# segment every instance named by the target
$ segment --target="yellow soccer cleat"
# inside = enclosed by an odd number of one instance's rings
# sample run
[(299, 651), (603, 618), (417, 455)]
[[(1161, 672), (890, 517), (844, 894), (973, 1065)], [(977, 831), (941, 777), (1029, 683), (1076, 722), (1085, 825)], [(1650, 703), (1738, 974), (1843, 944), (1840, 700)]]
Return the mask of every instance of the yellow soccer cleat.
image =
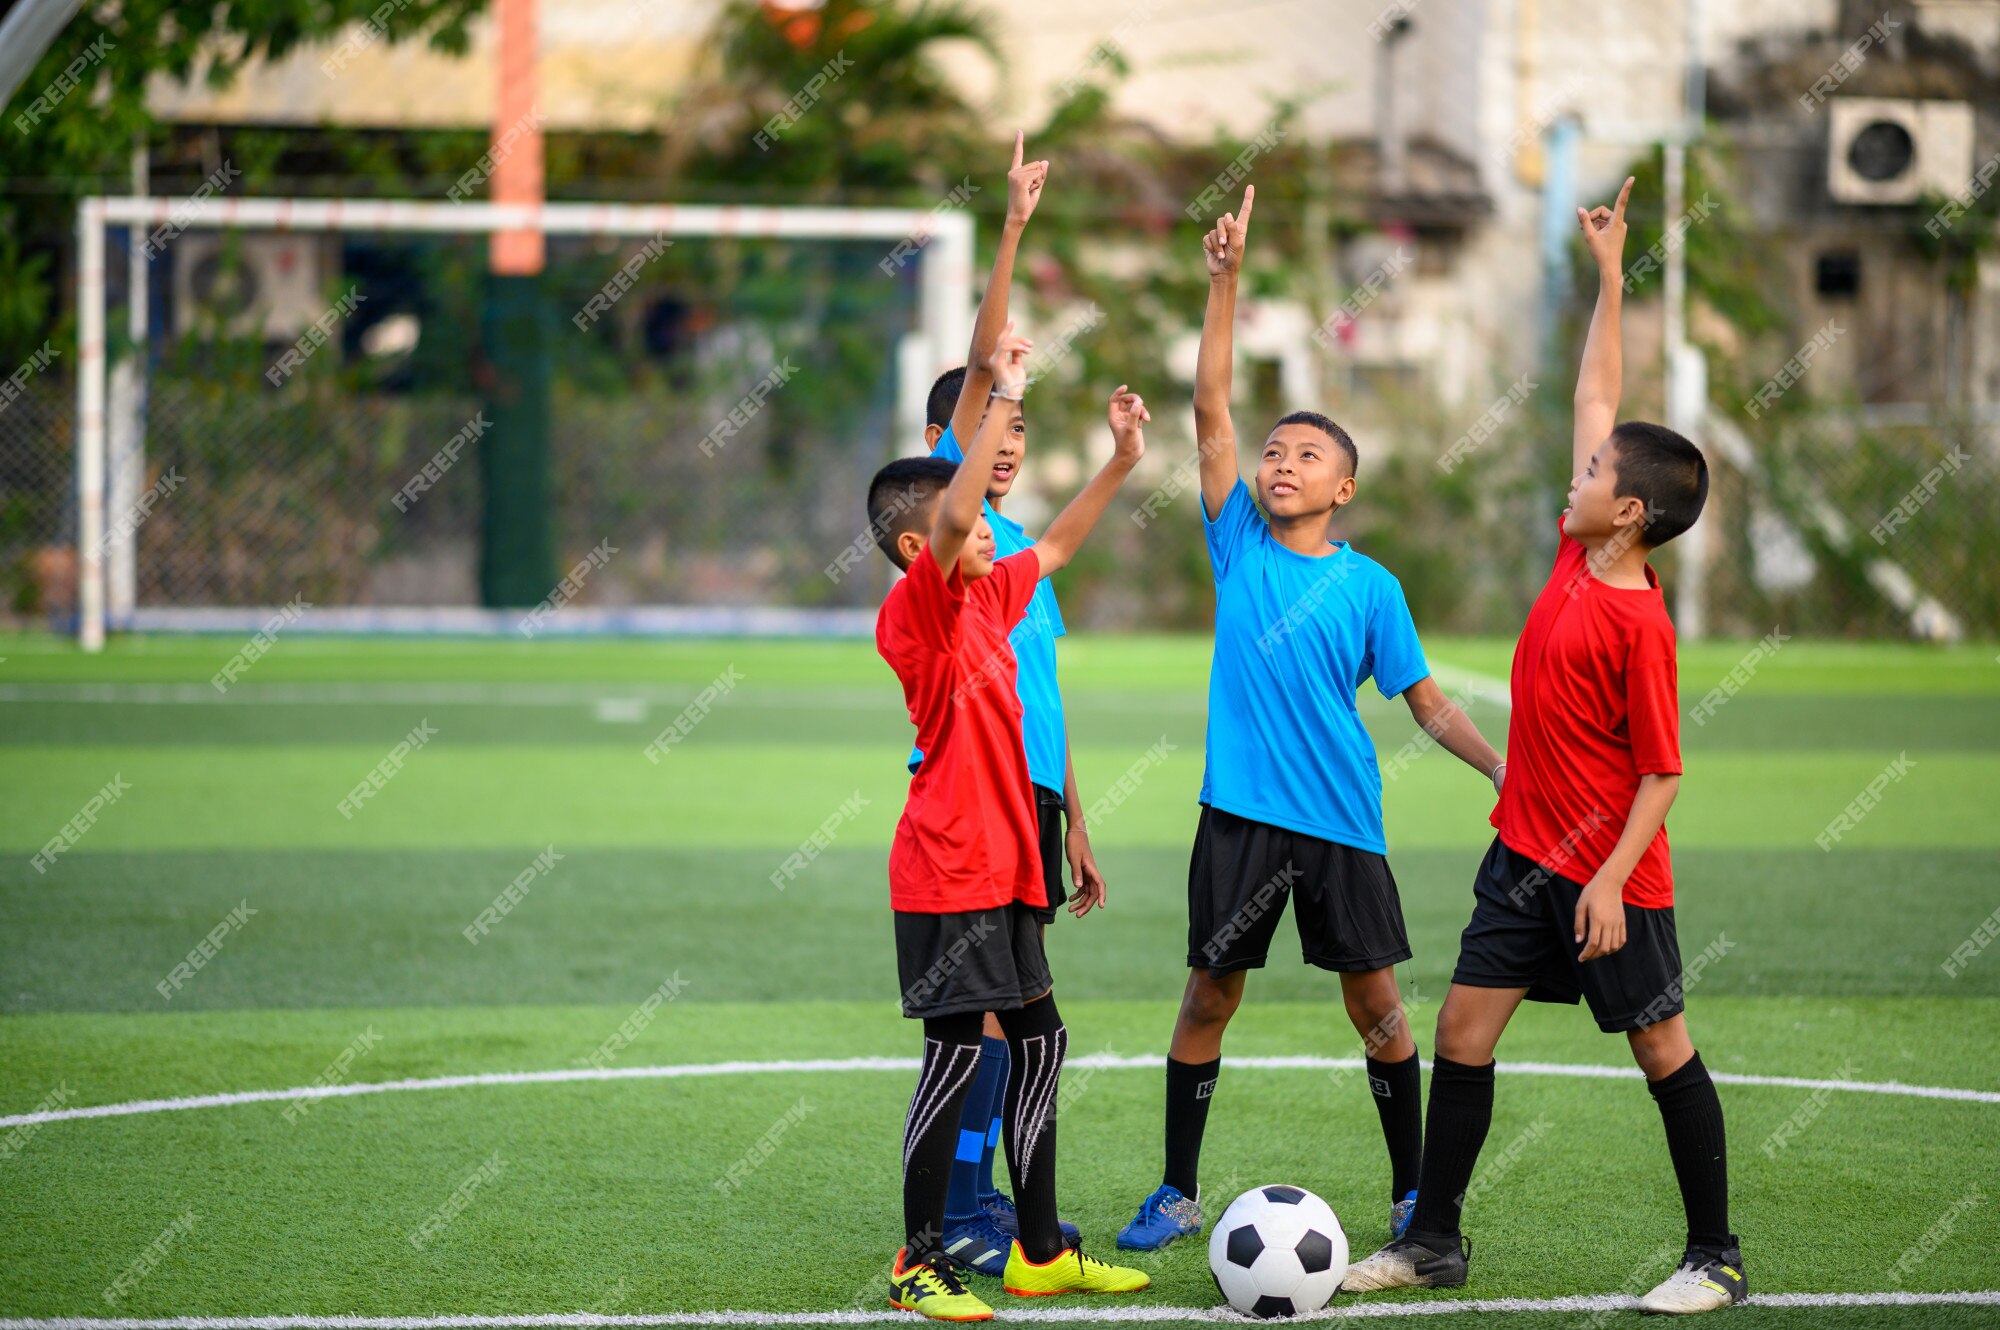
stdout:
[(968, 1291), (943, 1258), (906, 1267), (907, 1249), (899, 1249), (890, 1273), (891, 1288), (890, 1305), (901, 1310), (916, 1312), (928, 1318), (945, 1321), (983, 1321), (993, 1319), (993, 1310), (989, 1305)]
[(1111, 1265), (1083, 1253), (1079, 1247), (1068, 1247), (1044, 1265), (1028, 1261), (1018, 1239), (1012, 1243), (1003, 1278), (1003, 1285), (1008, 1293), (1017, 1296), (1047, 1296), (1074, 1293), (1112, 1294), (1137, 1292), (1149, 1287), (1151, 1277), (1141, 1270)]

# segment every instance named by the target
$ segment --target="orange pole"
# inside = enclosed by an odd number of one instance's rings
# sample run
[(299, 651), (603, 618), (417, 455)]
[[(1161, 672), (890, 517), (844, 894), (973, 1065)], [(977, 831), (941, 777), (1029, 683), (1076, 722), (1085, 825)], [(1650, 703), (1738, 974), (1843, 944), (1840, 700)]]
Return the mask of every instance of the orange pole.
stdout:
[[(494, 163), (491, 176), (491, 197), (494, 202), (538, 205), (545, 200), (544, 147), (539, 101), (537, 0), (497, 0), (494, 12), (497, 24), (499, 84), (490, 150)], [(497, 275), (537, 275), (544, 269), (545, 258), (544, 236), (539, 229), (496, 232), (490, 240), (490, 268)]]

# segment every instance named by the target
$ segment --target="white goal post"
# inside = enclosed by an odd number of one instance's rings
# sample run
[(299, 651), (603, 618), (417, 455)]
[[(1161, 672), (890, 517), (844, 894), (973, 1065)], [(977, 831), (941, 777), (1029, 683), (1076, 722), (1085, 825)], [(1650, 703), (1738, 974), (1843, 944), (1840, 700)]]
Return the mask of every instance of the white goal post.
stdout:
[[(963, 356), (971, 336), (975, 222), (963, 209), (637, 205), (600, 203), (460, 204), (407, 200), (269, 199), (174, 199), (145, 196), (91, 196), (79, 201), (77, 286), (78, 348), (75, 478), (77, 513), (77, 636), (84, 651), (101, 651), (107, 626), (107, 563), (131, 577), (133, 533), (124, 524), (106, 534), (107, 484), (114, 480), (108, 460), (105, 262), (108, 227), (242, 230), (472, 234), (534, 229), (550, 235), (597, 237), (682, 236), (771, 239), (876, 240), (892, 245), (891, 256), (918, 262), (918, 333), (900, 350), (897, 419), (901, 439), (920, 438), (927, 375)], [(146, 339), (145, 258), (135, 238), (130, 331), (141, 346)], [(120, 469), (144, 466), (134, 447)], [(128, 502), (136, 495), (128, 474), (119, 487)], [(130, 394), (120, 408), (136, 410), (136, 394)], [(243, 611), (245, 618), (263, 618), (271, 611)]]

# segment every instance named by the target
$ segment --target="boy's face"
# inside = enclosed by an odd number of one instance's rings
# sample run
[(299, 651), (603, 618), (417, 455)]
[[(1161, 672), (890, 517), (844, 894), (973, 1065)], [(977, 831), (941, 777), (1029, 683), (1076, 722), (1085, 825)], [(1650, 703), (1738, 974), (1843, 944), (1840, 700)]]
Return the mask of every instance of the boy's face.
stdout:
[(1027, 438), (1024, 414), (1021, 403), (994, 398), (989, 400), (1008, 411), (1008, 427), (1002, 438), (992, 470), (987, 480), (987, 496), (990, 501), (1000, 500), (1008, 494), (1019, 473), (1020, 464), (1024, 460)]
[(983, 514), (976, 521), (962, 548), (959, 560), (959, 568), (964, 581), (971, 582), (991, 573), (995, 562), (996, 542), (990, 526)]
[[(982, 512), (961, 549), (958, 565), (961, 576), (968, 583), (991, 573), (995, 562), (996, 542), (990, 525)], [(899, 534), (897, 545), (906, 571), (925, 547), (935, 515), (938, 499), (934, 497), (916, 517), (915, 525)]]
[(1293, 518), (1320, 513), (1329, 514), (1352, 499), (1356, 486), (1343, 451), (1319, 429), (1297, 422), (1278, 426), (1266, 441), (1257, 473), (1256, 488), (1260, 503), (1272, 518)]
[(1573, 539), (1585, 544), (1594, 544), (1608, 539), (1617, 531), (1643, 516), (1643, 504), (1636, 496), (1616, 497), (1618, 443), (1614, 436), (1608, 436), (1595, 449), (1584, 471), (1572, 479), (1568, 508), (1563, 517), (1563, 531)]

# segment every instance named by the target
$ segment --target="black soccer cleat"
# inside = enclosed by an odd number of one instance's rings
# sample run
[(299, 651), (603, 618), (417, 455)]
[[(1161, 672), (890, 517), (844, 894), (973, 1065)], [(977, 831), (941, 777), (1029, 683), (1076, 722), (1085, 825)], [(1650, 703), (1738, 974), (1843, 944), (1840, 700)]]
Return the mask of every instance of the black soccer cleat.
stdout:
[(1369, 1257), (1348, 1267), (1337, 1291), (1351, 1293), (1411, 1287), (1449, 1288), (1463, 1286), (1468, 1279), (1470, 1244), (1464, 1237), (1448, 1240), (1450, 1244), (1444, 1251), (1435, 1250), (1423, 1241), (1407, 1237), (1392, 1242)]

